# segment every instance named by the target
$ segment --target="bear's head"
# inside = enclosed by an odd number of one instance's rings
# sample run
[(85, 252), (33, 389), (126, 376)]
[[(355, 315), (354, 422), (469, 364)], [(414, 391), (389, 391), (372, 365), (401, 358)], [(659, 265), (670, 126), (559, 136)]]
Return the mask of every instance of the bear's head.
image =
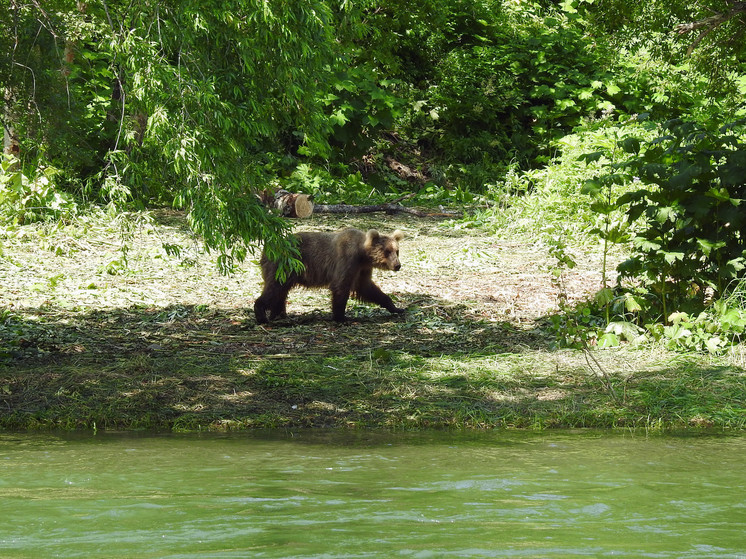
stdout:
[(377, 230), (371, 229), (366, 234), (364, 246), (365, 251), (372, 261), (373, 267), (381, 269), (397, 271), (402, 267), (399, 258), (399, 241), (405, 236), (401, 231), (397, 230), (389, 236), (380, 234)]

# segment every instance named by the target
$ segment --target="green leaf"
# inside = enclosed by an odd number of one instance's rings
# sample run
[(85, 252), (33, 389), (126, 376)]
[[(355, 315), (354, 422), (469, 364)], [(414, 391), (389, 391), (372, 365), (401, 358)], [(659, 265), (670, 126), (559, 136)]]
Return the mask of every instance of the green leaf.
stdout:
[(681, 252), (665, 252), (663, 255), (665, 260), (668, 264), (672, 264), (677, 261), (681, 261), (685, 258), (685, 253)]
[(633, 323), (626, 321), (615, 321), (610, 323), (609, 324), (605, 331), (613, 334), (628, 341), (631, 341), (637, 338), (642, 333), (642, 329)]
[(642, 303), (644, 300), (640, 297), (627, 293), (624, 300), (625, 306), (626, 311), (634, 313), (642, 311), (643, 309)]
[(743, 257), (738, 257), (730, 260), (726, 263), (726, 269), (731, 270), (737, 273), (740, 272), (746, 268), (746, 259)]
[(606, 89), (607, 93), (611, 96), (618, 94), (621, 90), (617, 85), (612, 82), (611, 81), (608, 85), (607, 83)]
[(674, 222), (678, 216), (677, 210), (673, 207), (669, 206), (662, 206), (655, 209), (655, 218), (658, 223), (664, 223), (669, 221)]
[(634, 237), (633, 240), (633, 244), (639, 249), (644, 252), (655, 252), (661, 249), (662, 244), (658, 241), (646, 239), (642, 237)]
[(731, 200), (730, 194), (726, 188), (717, 188), (713, 187), (707, 191), (706, 196), (710, 197), (722, 202), (727, 202)]
[(590, 205), (590, 209), (595, 212), (601, 215), (609, 215), (617, 209), (617, 207), (615, 204), (600, 200), (595, 202)]
[(719, 353), (725, 344), (725, 342), (718, 336), (711, 336), (705, 340), (705, 346), (710, 354), (715, 354)]
[(342, 108), (340, 108), (331, 115), (330, 114), (329, 120), (333, 125), (342, 126), (349, 121), (344, 112)]
[[(602, 191), (603, 187), (602, 183), (596, 179), (588, 179), (583, 185), (581, 189), (581, 194), (592, 195), (597, 195)], [(580, 159), (586, 157), (586, 155), (580, 157)], [(593, 153), (588, 155), (594, 155)], [(600, 151), (596, 153), (601, 153)]]
[(608, 288), (603, 288), (597, 292), (594, 298), (596, 303), (602, 306), (608, 305), (612, 301), (614, 297), (614, 293), (612, 289)]
[(636, 154), (640, 152), (641, 144), (640, 139), (629, 137), (631, 138), (626, 138), (619, 143), (620, 147), (626, 152)]
[(713, 250), (718, 250), (726, 246), (726, 243), (723, 241), (716, 242), (712, 242), (706, 239), (697, 238), (696, 241), (705, 256), (708, 258)]
[(678, 325), (682, 323), (688, 323), (692, 321), (690, 317), (687, 313), (680, 311), (676, 311), (678, 312), (671, 313), (668, 318), (668, 321), (674, 325)]
[(620, 345), (620, 337), (613, 333), (605, 333), (598, 338), (598, 342), (597, 344), (599, 348), (604, 349), (604, 348), (617, 347)]

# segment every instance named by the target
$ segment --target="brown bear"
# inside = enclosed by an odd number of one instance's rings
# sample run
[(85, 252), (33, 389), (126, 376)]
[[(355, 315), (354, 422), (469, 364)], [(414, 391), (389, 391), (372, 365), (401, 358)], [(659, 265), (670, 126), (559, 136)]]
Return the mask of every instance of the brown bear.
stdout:
[(395, 306), (391, 298), (372, 282), (372, 268), (397, 271), (401, 268), (399, 257), (399, 242), (403, 237), (403, 233), (397, 230), (391, 236), (383, 235), (373, 229), (366, 232), (353, 228), (347, 228), (335, 233), (305, 232), (298, 233), (300, 257), (306, 270), (299, 273), (290, 273), (285, 281), (281, 282), (276, 279), (277, 264), (269, 260), (263, 252), (260, 262), (264, 283), (264, 289), (254, 306), (257, 323), (268, 323), (267, 312), (270, 320), (286, 316), (286, 302), (289, 291), (296, 286), (311, 288), (327, 287), (331, 290), (333, 319), (338, 322), (344, 322), (346, 305), (351, 294), (361, 300), (378, 304), (392, 313), (399, 314), (406, 311)]

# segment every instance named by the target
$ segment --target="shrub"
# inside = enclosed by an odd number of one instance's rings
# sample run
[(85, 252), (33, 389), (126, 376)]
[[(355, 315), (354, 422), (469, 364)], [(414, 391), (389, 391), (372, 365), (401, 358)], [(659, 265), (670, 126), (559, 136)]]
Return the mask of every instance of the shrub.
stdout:
[(7, 155), (0, 164), (0, 222), (24, 224), (47, 219), (58, 219), (72, 215), (77, 212), (77, 204), (72, 196), (56, 187), (53, 179), (58, 173), (57, 169), (50, 167), (38, 169), (30, 176), (21, 171), (17, 160)]
[(651, 288), (659, 298), (664, 317), (672, 310), (688, 310), (683, 307), (692, 303), (701, 309), (708, 298), (718, 298), (732, 281), (741, 277), (746, 266), (746, 240), (743, 234), (746, 216), (741, 205), (746, 195), (746, 145), (743, 140), (746, 129), (743, 121), (716, 128), (708, 125), (674, 120), (663, 124), (666, 135), (652, 142), (644, 150), (638, 140), (630, 138), (625, 144), (626, 150), (636, 155), (619, 167), (622, 177), (638, 179), (642, 187), (619, 197), (617, 204), (626, 209), (629, 223), (639, 221), (640, 229), (632, 239), (633, 255), (618, 267), (622, 277), (638, 279)]

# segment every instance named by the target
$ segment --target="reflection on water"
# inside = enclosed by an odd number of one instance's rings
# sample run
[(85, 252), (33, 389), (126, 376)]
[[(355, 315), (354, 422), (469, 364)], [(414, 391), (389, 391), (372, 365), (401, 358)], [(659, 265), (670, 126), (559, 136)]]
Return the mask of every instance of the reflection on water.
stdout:
[(159, 436), (100, 434), (93, 436), (0, 434), (0, 557), (417, 557), (564, 557), (746, 558), (746, 437), (652, 437), (579, 432), (540, 434), (511, 433), (389, 435), (301, 432), (296, 434)]

